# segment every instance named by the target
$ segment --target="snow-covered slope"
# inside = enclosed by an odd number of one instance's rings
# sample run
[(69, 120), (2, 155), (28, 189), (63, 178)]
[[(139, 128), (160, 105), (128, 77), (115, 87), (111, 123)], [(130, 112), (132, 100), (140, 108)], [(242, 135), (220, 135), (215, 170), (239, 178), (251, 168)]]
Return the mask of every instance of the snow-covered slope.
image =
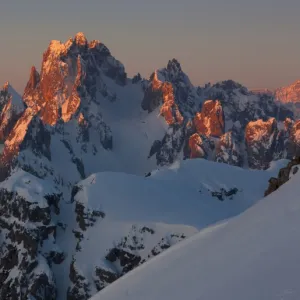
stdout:
[(91, 300), (102, 300), (125, 299), (132, 300), (199, 299), (216, 300), (220, 299), (229, 300), (234, 299), (253, 300), (276, 299), (297, 300), (300, 296), (299, 278), (300, 274), (300, 259), (299, 255), (300, 239), (299, 233), (300, 221), (299, 183), (300, 179), (300, 174), (298, 173), (278, 190), (257, 203), (251, 208), (235, 218), (207, 228), (138, 268), (111, 285), (95, 296)]
[[(34, 297), (39, 293), (44, 293), (50, 299), (87, 299), (117, 279), (180, 241), (197, 233), (199, 229), (237, 215), (249, 208), (262, 196), (267, 187), (269, 178), (276, 176), (278, 169), (287, 161), (279, 161), (268, 171), (247, 170), (199, 159), (201, 160), (189, 160), (173, 165), (172, 168), (153, 172), (147, 177), (119, 173), (105, 172), (92, 175), (74, 186), (69, 199), (64, 199), (64, 196), (51, 180), (41, 179), (21, 170), (13, 172), (11, 176), (0, 184), (1, 199), (0, 204), (1, 244), (1, 254), (4, 259), (0, 266), (0, 271), (3, 276), (1, 280), (0, 299), (14, 299), (7, 295), (30, 296)], [(20, 288), (19, 282), (23, 282)]]
[[(74, 277), (65, 272), (65, 279), (60, 281), (58, 285), (60, 291), (64, 291), (69, 283), (68, 296), (81, 295), (83, 298), (106, 286), (124, 274), (168, 248), (179, 241), (194, 234), (200, 229), (212, 224), (236, 215), (248, 208), (260, 198), (266, 188), (266, 184), (270, 176), (277, 173), (278, 168), (286, 161), (278, 162), (270, 171), (248, 171), (223, 164), (214, 163), (204, 160), (186, 161), (181, 165), (175, 164), (171, 169), (155, 172), (150, 176), (144, 177), (119, 173), (101, 173), (92, 175), (85, 180), (77, 184), (75, 189), (77, 192), (74, 197), (77, 223), (76, 232), (78, 251), (68, 250), (68, 254), (73, 252), (71, 264), (73, 268), (71, 272), (78, 275)], [(63, 273), (66, 264), (58, 266), (59, 274)], [(94, 221), (89, 220), (93, 213), (97, 211)], [(64, 242), (69, 244), (63, 235)], [(94, 237), (98, 236), (99, 240)]]

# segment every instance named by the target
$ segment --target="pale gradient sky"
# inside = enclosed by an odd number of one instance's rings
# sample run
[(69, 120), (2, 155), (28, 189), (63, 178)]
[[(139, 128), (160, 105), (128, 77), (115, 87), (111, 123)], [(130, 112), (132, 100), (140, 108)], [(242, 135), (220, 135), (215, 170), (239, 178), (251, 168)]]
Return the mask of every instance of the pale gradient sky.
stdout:
[(79, 31), (83, 31), (89, 40), (98, 39), (107, 45), (114, 56), (124, 64), (129, 75), (139, 72), (147, 78), (154, 69), (165, 66), (168, 60), (174, 57), (180, 61), (184, 71), (188, 74), (195, 85), (227, 79), (234, 79), (251, 88), (272, 88), (288, 84), (300, 78), (300, 0), (120, 0), (47, 0), (0, 0), (0, 85), (8, 80), (21, 93), (28, 79), (30, 67), (34, 65), (39, 69), (43, 53), (51, 39), (65, 40)]

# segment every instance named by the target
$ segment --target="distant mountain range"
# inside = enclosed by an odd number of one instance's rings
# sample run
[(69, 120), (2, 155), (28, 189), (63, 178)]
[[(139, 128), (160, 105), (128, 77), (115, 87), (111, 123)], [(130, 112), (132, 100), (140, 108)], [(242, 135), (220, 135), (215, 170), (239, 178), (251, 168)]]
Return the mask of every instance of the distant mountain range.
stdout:
[(266, 94), (271, 96), (274, 95), (274, 91), (273, 91), (269, 89), (251, 89), (251, 93), (252, 92), (255, 94)]
[(0, 160), (0, 300), (31, 299), (85, 300), (133, 269), (180, 241), (208, 225), (239, 214), (263, 197), (269, 178), (275, 176), (280, 166), (300, 153), (300, 121), (296, 119), (293, 108), (279, 101), (272, 93), (251, 91), (239, 83), (229, 80), (201, 87), (193, 86), (177, 59), (172, 59), (146, 79), (139, 74), (129, 79), (122, 63), (115, 58), (104, 44), (96, 40), (88, 41), (82, 32), (65, 42), (52, 41), (43, 55), (41, 70), (32, 67), (27, 85), (21, 98), (7, 82), (0, 92), (0, 142), (5, 144)]

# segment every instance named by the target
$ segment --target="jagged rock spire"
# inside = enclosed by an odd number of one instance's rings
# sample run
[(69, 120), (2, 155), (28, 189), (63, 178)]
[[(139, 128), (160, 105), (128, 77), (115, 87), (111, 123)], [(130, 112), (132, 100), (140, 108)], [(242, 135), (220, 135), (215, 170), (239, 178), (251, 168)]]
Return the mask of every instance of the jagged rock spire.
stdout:
[(6, 81), (2, 88), (3, 91), (8, 92), (9, 84), (8, 80), (7, 83)]
[(87, 39), (84, 33), (83, 32), (79, 32), (75, 35), (74, 39), (77, 45), (82, 46), (86, 46), (88, 43)]
[(178, 60), (174, 58), (171, 61), (170, 59), (167, 66), (167, 70), (172, 72), (172, 71), (177, 73), (178, 72), (182, 72), (181, 66)]
[(34, 88), (32, 89), (36, 88), (36, 87), (40, 80), (40, 76), (38, 72), (35, 67), (36, 66), (32, 66), (30, 73), (30, 77), (26, 88)]

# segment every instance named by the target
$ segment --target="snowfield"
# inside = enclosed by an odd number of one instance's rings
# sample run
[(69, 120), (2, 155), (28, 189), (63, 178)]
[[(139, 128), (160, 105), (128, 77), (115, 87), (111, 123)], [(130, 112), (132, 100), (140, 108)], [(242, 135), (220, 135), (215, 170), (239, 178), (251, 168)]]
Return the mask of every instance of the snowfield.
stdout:
[[(90, 297), (98, 292), (96, 284), (98, 278), (95, 274), (96, 270), (107, 271), (114, 276), (120, 277), (127, 272), (118, 260), (114, 262), (106, 259), (113, 249), (119, 249), (135, 257), (138, 261), (138, 265), (145, 264), (155, 256), (178, 243), (183, 244), (175, 253), (185, 256), (186, 251), (190, 250), (183, 245), (191, 245), (181, 241), (196, 235), (196, 239), (194, 243), (198, 243), (198, 231), (207, 227), (236, 216), (255, 204), (263, 195), (267, 187), (269, 178), (277, 175), (279, 168), (286, 165), (286, 160), (276, 161), (268, 171), (248, 170), (224, 164), (208, 161), (204, 159), (193, 159), (174, 163), (170, 168), (153, 171), (151, 175), (147, 177), (115, 172), (104, 172), (93, 174), (77, 184), (78, 190), (71, 203), (69, 199), (60, 202), (60, 214), (51, 220), (55, 223), (59, 222), (64, 224), (64, 228), (58, 228), (56, 235), (56, 243), (52, 239), (44, 242), (43, 250), (46, 254), (56, 248), (66, 254), (65, 260), (60, 264), (52, 266), (58, 292), (57, 300), (64, 300), (68, 289), (74, 285), (70, 280), (69, 270), (71, 262), (75, 261), (76, 272), (81, 275), (87, 285)], [(43, 195), (57, 193), (51, 186), (51, 181), (39, 179), (23, 171), (19, 170), (6, 180), (0, 184), (0, 188), (17, 193), (28, 201), (41, 207), (45, 206)], [(79, 217), (78, 206), (84, 207), (84, 222), (92, 222), (84, 230), (75, 219)], [(196, 268), (188, 265), (197, 263), (198, 254), (186, 253), (191, 260), (183, 262), (189, 270), (188, 274)], [(216, 259), (221, 259), (224, 245), (220, 244), (214, 251), (220, 255)], [(163, 273), (158, 281), (168, 284), (169, 276)], [(136, 299), (157, 299), (148, 292), (149, 298), (141, 298), (139, 293)], [(190, 276), (185, 274), (188, 270), (179, 264), (188, 280)], [(101, 285), (106, 286), (110, 283), (102, 279)], [(93, 212), (99, 212), (100, 217), (92, 217)], [(79, 240), (73, 234), (77, 232), (81, 236)], [(241, 233), (247, 234), (247, 230), (241, 229)], [(176, 275), (177, 270), (169, 270)], [(167, 254), (164, 259), (169, 259)], [(86, 294), (84, 290), (79, 291)]]
[[(76, 267), (80, 270), (80, 274), (89, 281), (92, 294), (97, 292), (93, 282), (93, 275), (95, 268), (112, 269), (119, 274), (121, 269), (118, 263), (107, 262), (105, 258), (109, 250), (113, 247), (119, 247), (120, 242), (125, 239), (127, 245), (125, 249), (134, 255), (140, 256), (142, 261), (152, 259), (151, 254), (153, 249), (163, 241), (172, 246), (183, 239), (172, 238), (176, 236), (191, 237), (203, 228), (235, 216), (246, 210), (262, 197), (270, 177), (277, 175), (279, 168), (286, 164), (285, 160), (276, 162), (268, 171), (247, 170), (225, 164), (216, 163), (202, 159), (195, 159), (176, 163), (172, 167), (152, 172), (150, 177), (137, 176), (123, 173), (105, 172), (94, 174), (77, 184), (79, 190), (74, 199), (76, 203), (80, 203), (89, 211), (100, 211), (105, 214), (105, 218), (97, 220), (95, 224), (86, 231), (80, 245), (81, 250), (74, 255), (76, 262)], [(61, 280), (57, 283), (60, 293), (63, 294), (69, 282), (69, 274), (63, 271), (66, 265), (57, 266), (55, 272)], [(56, 238), (63, 249), (68, 249), (73, 243), (64, 236)], [(136, 239), (142, 246), (142, 250), (130, 251), (130, 245), (134, 245)], [(236, 193), (227, 197), (222, 191), (228, 191), (236, 189)], [(141, 229), (146, 228), (153, 230), (154, 234), (148, 234)], [(223, 196), (222, 202), (217, 196)], [(70, 263), (70, 255), (66, 264)]]
[(300, 189), (300, 174), (297, 174), (278, 190), (260, 201), (243, 213), (231, 219), (206, 228), (190, 238), (178, 244), (129, 273), (94, 296), (91, 300), (113, 300), (117, 299), (140, 300), (180, 300), (184, 299), (227, 300), (237, 299), (246, 300), (258, 300), (273, 299), (296, 300), (300, 299), (300, 288), (299, 284), (300, 272), (300, 237), (299, 233), (300, 223), (300, 203), (299, 199)]

